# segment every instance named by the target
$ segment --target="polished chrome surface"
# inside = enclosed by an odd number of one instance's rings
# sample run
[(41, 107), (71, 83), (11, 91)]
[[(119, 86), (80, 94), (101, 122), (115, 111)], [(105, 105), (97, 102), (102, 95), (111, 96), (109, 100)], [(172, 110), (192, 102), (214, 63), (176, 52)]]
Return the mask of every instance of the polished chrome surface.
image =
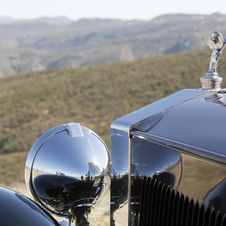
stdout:
[(178, 147), (170, 147), (172, 146), (156, 141), (152, 140), (143, 133), (143, 137), (141, 134), (134, 132), (132, 147), (132, 157), (131, 162), (132, 166), (131, 179), (131, 211), (133, 219), (135, 222), (140, 210), (139, 207), (140, 199), (141, 181), (143, 175), (149, 176), (165, 185), (166, 187), (169, 186), (172, 188), (194, 200), (198, 200), (201, 204), (203, 202), (211, 207), (214, 207), (216, 211), (220, 210), (222, 214), (226, 212), (226, 197), (225, 193), (226, 185), (226, 169), (225, 164), (222, 164), (213, 160), (198, 156), (194, 153), (192, 154)]
[(71, 137), (80, 137), (78, 136), (82, 137), (84, 136), (81, 128), (80, 123), (69, 123), (64, 125), (65, 127), (66, 129), (67, 127), (68, 132)]
[(226, 144), (225, 136), (226, 132), (226, 122), (224, 119), (226, 115), (226, 109), (224, 105), (226, 101), (226, 94), (223, 94), (210, 92), (210, 93), (192, 99), (164, 111), (164, 116), (154, 127), (151, 118), (144, 121), (139, 125), (145, 124), (148, 129), (150, 123), (151, 127), (150, 130), (140, 130), (142, 129), (146, 129), (144, 126), (137, 126), (136, 129), (143, 132), (147, 132), (147, 136), (154, 136), (158, 137), (158, 140), (164, 140), (170, 144), (176, 143), (180, 146), (185, 148), (207, 158), (211, 158), (217, 161), (226, 162), (226, 152), (225, 148)]
[(206, 102), (210, 102), (214, 103), (219, 104), (224, 107), (226, 107), (225, 95), (220, 93), (218, 94), (214, 94), (209, 96), (205, 98)]
[(111, 125), (111, 190), (111, 225), (130, 225), (130, 216), (131, 212), (130, 197), (130, 177), (129, 177), (131, 165), (130, 163), (131, 159), (130, 157), (131, 153), (130, 146), (130, 131), (134, 128), (139, 124), (152, 116), (153, 116), (152, 125), (153, 126), (161, 120), (164, 114), (156, 114), (158, 113), (172, 107), (209, 92), (201, 89), (197, 89), (195, 90), (183, 90), (176, 93), (156, 102), (149, 105), (129, 114), (122, 117), (114, 121)]
[(200, 78), (202, 84), (202, 88), (205, 89), (220, 89), (223, 78), (219, 77), (217, 72), (218, 62), (219, 59), (223, 49), (224, 49), (226, 41), (226, 39), (224, 39), (222, 34), (218, 31), (213, 31), (207, 40), (207, 44), (211, 50), (212, 48), (213, 50), (213, 51), (211, 55), (209, 70), (206, 74), (205, 77)]
[[(226, 156), (224, 135), (226, 132), (226, 125), (224, 120), (226, 113), (225, 105), (226, 101), (226, 95), (224, 90), (215, 90), (203, 90), (197, 95), (191, 95), (192, 89), (190, 93), (191, 97), (170, 106), (168, 102), (157, 102), (144, 109), (136, 111), (134, 120), (131, 117), (132, 113), (128, 118), (124, 117), (124, 119), (133, 122), (145, 115), (150, 114), (150, 116), (130, 126), (130, 135), (127, 139), (132, 141), (132, 148), (130, 151), (130, 161), (128, 185), (131, 189), (131, 193), (128, 192), (128, 214), (131, 218), (129, 225), (137, 225), (140, 208), (140, 200), (141, 180), (144, 175), (149, 176), (195, 200), (197, 200), (215, 208), (215, 209), (226, 213), (226, 197), (224, 194), (226, 187)], [(116, 134), (114, 129), (112, 127), (112, 133)], [(177, 92), (174, 97), (179, 97)], [(119, 132), (121, 127), (118, 124)], [(169, 103), (177, 102), (173, 100)], [(122, 118), (117, 122), (122, 122)], [(157, 109), (161, 111), (156, 112)]]
[(111, 130), (116, 129), (114, 130), (122, 131), (126, 132), (128, 137), (131, 130), (136, 124), (157, 113), (171, 107), (195, 97), (201, 95), (207, 91), (199, 89), (191, 90), (185, 89), (180, 91), (162, 99), (144, 107), (126, 115), (112, 122), (111, 126)]
[[(151, 142), (145, 137), (133, 136), (132, 141), (132, 145), (131, 176), (134, 180), (141, 179), (144, 174), (149, 177), (158, 178), (162, 178), (161, 181), (167, 185), (165, 186), (171, 185), (169, 186), (173, 187), (177, 189), (181, 180), (182, 174), (182, 158), (180, 153), (174, 150), (167, 147), (156, 144)], [(134, 189), (133, 192), (132, 199), (136, 197), (136, 193), (141, 191), (141, 189)], [(175, 172), (173, 174), (169, 173), (173, 171)]]
[(129, 181), (129, 140), (126, 132), (116, 130), (112, 130), (111, 133), (111, 226), (118, 225), (128, 225), (128, 196), (129, 196), (128, 192), (129, 186), (128, 187)]
[(165, 111), (166, 110), (162, 111), (154, 115), (153, 115), (147, 119), (138, 124), (135, 128), (138, 130), (147, 132), (148, 131), (160, 122), (164, 116)]
[(217, 74), (218, 61), (220, 58), (220, 56), (225, 45), (225, 41), (221, 32), (217, 31), (213, 31), (210, 35), (210, 36), (207, 40), (207, 44), (211, 50), (212, 48), (213, 50), (213, 51), (211, 55), (210, 65), (209, 70), (207, 73), (208, 75), (212, 75)]
[(25, 181), (27, 189), (30, 191), (29, 185), (30, 177), (30, 173), (31, 167), (33, 163), (33, 161), (37, 152), (43, 143), (47, 140), (52, 136), (60, 131), (64, 131), (65, 129), (66, 128), (62, 125), (51, 129), (45, 133), (40, 137), (39, 138), (34, 144), (29, 152), (29, 153), (26, 160), (25, 169)]
[(178, 188), (181, 180), (183, 168), (182, 167), (182, 158), (180, 153), (167, 147), (161, 146), (157, 144), (151, 142), (144, 137), (137, 136), (133, 136), (132, 141), (131, 171), (131, 214), (132, 222), (137, 222), (140, 211), (140, 207), (141, 189), (142, 179), (144, 175), (151, 177), (155, 180), (161, 181), (161, 183), (171, 187)]
[(219, 212), (225, 213), (226, 211), (226, 192), (225, 194), (226, 186), (226, 179), (225, 179), (221, 181), (220, 181), (215, 187), (208, 192), (204, 198), (204, 202), (205, 204), (215, 208), (216, 211), (221, 211)]
[(100, 137), (95, 133), (89, 129), (74, 123), (69, 123), (62, 126), (54, 128), (39, 138), (32, 148), (28, 156), (25, 170), (26, 182), (35, 200), (37, 201), (48, 210), (58, 215), (65, 216), (71, 216), (81, 209), (87, 209), (89, 210), (101, 201), (105, 192), (110, 187), (110, 161), (109, 152), (106, 146)]

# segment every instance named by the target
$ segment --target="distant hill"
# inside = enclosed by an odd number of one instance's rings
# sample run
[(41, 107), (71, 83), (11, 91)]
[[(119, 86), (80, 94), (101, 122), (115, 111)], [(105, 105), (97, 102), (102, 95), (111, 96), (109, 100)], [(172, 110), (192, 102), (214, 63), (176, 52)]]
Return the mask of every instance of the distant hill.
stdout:
[(22, 24), (24, 25), (29, 24), (39, 24), (52, 25), (56, 25), (60, 26), (63, 25), (67, 25), (73, 23), (73, 21), (64, 16), (51, 18), (49, 17), (43, 17), (36, 19), (24, 19), (20, 20), (5, 16), (0, 16), (0, 24), (3, 25), (8, 25), (8, 27), (10, 26)]
[[(123, 62), (97, 66), (88, 66), (80, 68), (67, 67), (51, 69), (21, 74), (17, 76), (11, 76), (1, 79), (0, 86), (0, 177), (0, 183), (10, 183), (23, 180), (23, 172), (26, 156), (33, 144), (43, 133), (56, 126), (69, 122), (79, 122), (84, 126), (88, 127), (93, 130), (103, 138), (110, 149), (110, 125), (113, 120), (137, 109), (153, 102), (184, 88), (201, 88), (200, 79), (208, 70), (211, 50), (200, 50), (200, 51), (181, 53), (137, 60), (129, 62)], [(218, 72), (221, 77), (225, 77), (222, 87), (226, 87), (226, 53), (223, 52), (219, 64)]]
[(0, 16), (0, 23), (2, 24), (7, 23), (11, 23), (16, 22), (16, 19), (6, 16)]
[(170, 14), (160, 16), (150, 21), (140, 21), (136, 20), (130, 21), (111, 19), (100, 19), (96, 18), (90, 19), (83, 19), (76, 21), (72, 21), (66, 17), (50, 18), (45, 17), (31, 20), (17, 20), (7, 17), (0, 17), (0, 77), (20, 73), (47, 69), (56, 67), (69, 66), (79, 67), (83, 66), (105, 64), (122, 61), (125, 61), (186, 51), (190, 51), (207, 48), (206, 44), (206, 40), (212, 30), (220, 30), (226, 36), (226, 15), (217, 14), (207, 15), (198, 15)]

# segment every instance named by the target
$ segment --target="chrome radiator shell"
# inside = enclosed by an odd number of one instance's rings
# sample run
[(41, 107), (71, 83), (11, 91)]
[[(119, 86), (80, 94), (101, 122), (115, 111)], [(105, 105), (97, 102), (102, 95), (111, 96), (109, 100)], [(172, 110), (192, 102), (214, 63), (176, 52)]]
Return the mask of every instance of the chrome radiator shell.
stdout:
[[(140, 215), (141, 203), (142, 178), (145, 176), (156, 180), (195, 201), (197, 200), (201, 204), (206, 205), (224, 214), (226, 210), (224, 202), (224, 195), (221, 191), (224, 187), (224, 181), (226, 177), (226, 150), (222, 147), (226, 147), (226, 142), (222, 139), (226, 131), (226, 126), (222, 117), (226, 111), (224, 104), (224, 90), (213, 90), (198, 89), (194, 90), (183, 90), (129, 114), (114, 121), (111, 126), (112, 145), (111, 152), (111, 191), (111, 207), (112, 225), (124, 224), (125, 225), (138, 225)], [(116, 194), (117, 190), (117, 206), (115, 202)], [(183, 127), (184, 122), (188, 127)], [(194, 114), (190, 113), (194, 110)], [(219, 123), (223, 123), (220, 127)]]

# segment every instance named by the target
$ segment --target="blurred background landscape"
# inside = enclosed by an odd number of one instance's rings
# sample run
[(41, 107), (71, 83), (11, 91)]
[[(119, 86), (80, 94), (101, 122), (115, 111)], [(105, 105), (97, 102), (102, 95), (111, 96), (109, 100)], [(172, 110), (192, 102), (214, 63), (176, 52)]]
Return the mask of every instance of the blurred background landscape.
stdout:
[[(39, 16), (21, 18), (16, 14), (19, 10), (7, 15), (5, 11), (0, 9), (0, 168), (0, 185), (8, 186), (28, 196), (24, 183), (24, 168), (27, 155), (35, 141), (44, 133), (54, 127), (70, 122), (78, 122), (82, 125), (91, 129), (100, 135), (110, 150), (110, 126), (112, 121), (124, 115), (185, 88), (201, 88), (200, 79), (208, 71), (211, 51), (206, 44), (206, 40), (212, 31), (219, 30), (226, 36), (226, 13), (215, 13), (215, 8), (209, 13), (196, 13), (190, 6), (197, 1), (191, 1), (188, 7), (182, 0), (178, 9), (179, 13), (175, 13), (176, 3), (172, 1), (173, 8), (159, 7), (164, 10), (154, 16), (154, 11), (141, 4), (134, 9), (133, 13), (140, 10), (138, 8), (142, 6), (145, 13), (153, 14), (149, 19), (136, 15), (132, 18), (116, 16), (111, 16), (105, 4), (104, 12), (109, 13), (109, 16), (103, 15), (99, 17), (89, 13), (93, 10), (85, 8), (87, 13), (76, 11), (79, 18), (75, 19), (65, 15), (48, 15), (48, 7), (42, 7), (43, 13)], [(108, 225), (109, 213), (105, 207), (108, 201), (104, 201), (91, 218), (96, 225)], [(221, 77), (225, 77), (226, 73), (226, 57), (224, 51), (219, 62), (218, 72)], [(125, 13), (130, 12), (129, 8), (115, 7), (119, 11)], [(224, 10), (225, 2), (220, 0), (219, 4)], [(26, 8), (27, 12), (35, 13), (35, 9)], [(186, 7), (193, 13), (184, 13)], [(226, 78), (225, 78), (221, 87), (226, 87)], [(44, 3), (48, 5), (50, 1), (41, 1), (40, 5)], [(102, 224), (98, 222), (99, 217), (103, 218)], [(130, 4), (136, 6), (133, 0)], [(96, 13), (100, 12), (95, 7)], [(204, 5), (200, 10), (205, 9)]]
[(122, 61), (126, 61), (157, 56), (185, 51), (192, 51), (207, 48), (206, 40), (210, 32), (214, 30), (221, 30), (222, 34), (226, 33), (226, 15), (215, 13), (210, 15), (167, 14), (159, 16), (149, 21), (139, 20), (97, 19), (82, 19), (75, 21), (69, 19), (65, 17), (55, 17), (57, 18), (44, 17), (37, 19), (20, 20), (7, 17), (0, 17), (0, 77), (21, 73), (68, 66), (79, 67), (94, 65), (100, 65)]

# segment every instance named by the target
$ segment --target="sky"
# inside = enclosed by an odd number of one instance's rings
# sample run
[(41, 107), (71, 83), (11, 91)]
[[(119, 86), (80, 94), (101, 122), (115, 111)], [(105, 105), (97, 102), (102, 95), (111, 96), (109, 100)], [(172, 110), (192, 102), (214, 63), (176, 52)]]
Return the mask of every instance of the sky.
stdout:
[(0, 16), (8, 16), (17, 19), (33, 19), (45, 16), (52, 17), (64, 16), (70, 18), (68, 19), (77, 20), (83, 18), (111, 18), (129, 20), (135, 19), (144, 20), (150, 20), (160, 15), (171, 13), (201, 14), (206, 14), (219, 13), (226, 14), (226, 0), (216, 0), (218, 1), (202, 0), (0, 0)]

